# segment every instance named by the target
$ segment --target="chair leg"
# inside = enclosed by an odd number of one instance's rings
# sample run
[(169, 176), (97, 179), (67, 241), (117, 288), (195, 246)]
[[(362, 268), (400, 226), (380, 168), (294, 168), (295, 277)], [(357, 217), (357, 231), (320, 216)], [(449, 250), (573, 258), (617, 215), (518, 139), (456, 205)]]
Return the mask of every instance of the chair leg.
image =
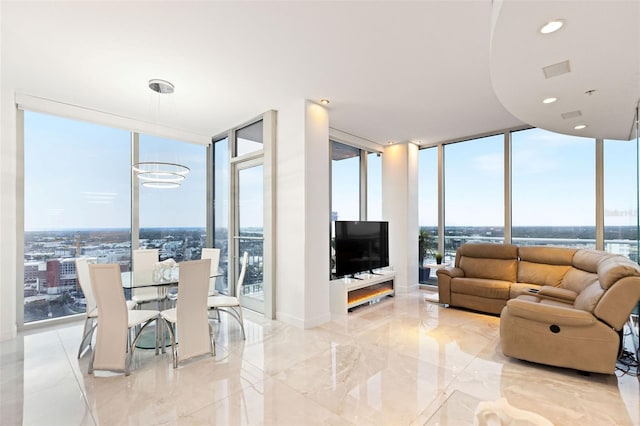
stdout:
[(212, 351), (212, 356), (215, 356), (216, 354), (216, 346), (214, 337), (213, 332), (213, 328), (210, 322), (209, 324), (208, 322), (210, 334), (210, 339)]
[(173, 368), (175, 369), (178, 367), (177, 348), (176, 349), (175, 332), (173, 327), (173, 323), (169, 323), (169, 322), (165, 320), (166, 327), (169, 331), (172, 349)]
[[(152, 322), (157, 320), (157, 318), (152, 318), (146, 322), (141, 326), (140, 331), (136, 334), (134, 339), (129, 347), (128, 354), (125, 367), (125, 374), (127, 377), (130, 373), (130, 367), (135, 349), (137, 342), (141, 336), (145, 328)], [(131, 329), (129, 329), (130, 334)]]
[(79, 360), (86, 347), (91, 347), (92, 337), (95, 330), (97, 324), (94, 324), (94, 318), (86, 318), (83, 331), (83, 337), (80, 344), (77, 357)]
[(228, 308), (216, 308), (217, 311), (223, 311), (234, 318), (239, 324), (241, 328), (241, 330), (243, 334), (243, 340), (246, 340), (246, 334), (245, 334), (243, 318), (242, 313), (242, 308), (238, 306), (238, 310), (232, 307)]
[(237, 310), (239, 315), (239, 321), (243, 335), (243, 340), (246, 340), (246, 336), (244, 326), (243, 316), (242, 311), (242, 307), (240, 306), (239, 305)]
[(93, 374), (94, 370), (93, 366), (94, 364), (95, 354), (95, 350), (93, 350), (92, 353), (88, 368), (88, 374)]
[(160, 326), (160, 322), (159, 319), (156, 319), (155, 330), (155, 353), (156, 357), (159, 353), (160, 332), (162, 331), (162, 336), (164, 342), (164, 329)]

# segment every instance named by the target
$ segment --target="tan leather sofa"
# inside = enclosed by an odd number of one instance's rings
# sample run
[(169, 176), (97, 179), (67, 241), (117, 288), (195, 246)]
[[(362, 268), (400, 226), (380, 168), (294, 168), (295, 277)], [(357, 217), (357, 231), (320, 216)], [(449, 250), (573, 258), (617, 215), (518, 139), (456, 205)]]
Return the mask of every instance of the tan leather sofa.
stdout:
[(502, 351), (505, 355), (519, 359), (585, 371), (613, 374), (618, 356), (621, 330), (640, 297), (640, 267), (628, 258), (599, 251), (546, 247), (518, 247), (513, 245), (487, 244), (465, 244), (457, 251), (455, 266), (438, 270), (440, 302), (482, 311), (501, 314), (500, 331)]

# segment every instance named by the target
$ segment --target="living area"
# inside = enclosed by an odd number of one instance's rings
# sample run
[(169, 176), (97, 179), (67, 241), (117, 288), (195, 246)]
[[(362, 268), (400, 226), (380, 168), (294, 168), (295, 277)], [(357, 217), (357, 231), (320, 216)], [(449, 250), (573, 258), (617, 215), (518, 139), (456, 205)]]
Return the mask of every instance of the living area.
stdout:
[[(606, 271), (560, 256), (565, 273), (552, 282), (518, 268), (528, 246), (599, 251), (638, 263), (638, 62), (636, 2), (550, 2), (543, 7), (533, 2), (455, 2), (79, 2), (1, 2), (2, 64), (0, 175), (2, 210), (0, 217), (0, 333), (2, 424), (474, 424), (506, 423), (518, 417), (524, 424), (640, 424), (640, 392), (633, 368), (612, 370), (612, 347), (622, 340), (631, 351), (634, 338), (617, 332), (635, 293), (614, 297), (624, 309), (598, 308), (619, 284), (602, 279)], [(149, 243), (189, 261), (211, 246), (226, 249), (224, 283), (234, 283), (241, 243), (257, 247), (249, 272), (258, 309), (244, 309), (245, 340), (237, 322), (224, 316), (211, 322), (218, 353), (171, 369), (171, 355), (135, 351), (131, 377), (87, 375), (89, 356), (76, 357), (82, 334), (81, 318), (65, 308), (83, 304), (68, 260), (89, 250), (126, 268), (131, 251)], [(388, 222), (388, 267), (367, 277), (377, 293), (348, 293), (355, 287), (336, 288), (331, 263), (331, 224), (344, 220)], [(557, 346), (545, 352), (544, 343), (520, 343), (535, 315), (578, 303), (583, 309), (568, 321), (600, 328), (609, 325), (598, 365), (551, 365)], [(482, 255), (516, 244), (516, 271), (496, 293), (509, 295), (496, 303), (490, 289), (476, 285), (490, 268), (478, 265), (472, 284), (451, 275), (449, 307), (425, 301), (440, 276), (467, 270), (463, 246), (491, 242)], [(131, 167), (145, 157), (199, 159), (185, 186), (198, 181), (199, 195), (153, 189), (157, 203), (151, 204)], [(77, 139), (77, 151), (69, 143), (78, 132), (56, 133), (63, 118), (80, 127), (104, 126), (111, 135), (102, 139), (95, 132)], [(121, 219), (123, 240), (106, 244), (102, 232), (85, 241), (85, 222), (100, 231), (112, 225), (104, 217)], [(510, 346), (504, 350), (497, 310), (483, 307), (511, 303)], [(26, 248), (30, 225), (43, 218), (68, 233), (62, 236), (42, 226), (43, 237)], [(176, 82), (174, 94), (150, 94), (148, 87), (157, 76)], [(30, 322), (25, 306), (55, 299), (56, 307)], [(577, 325), (553, 320), (539, 332), (560, 336)], [(573, 268), (598, 277), (599, 290), (592, 279), (562, 284)], [(197, 226), (174, 233), (169, 220), (196, 217)], [(431, 251), (422, 257), (419, 228), (429, 229)], [(511, 294), (514, 282), (541, 289), (534, 295)], [(31, 113), (54, 117), (50, 127), (32, 126)], [(549, 35), (539, 32), (543, 24), (560, 20), (565, 26)], [(242, 221), (256, 212), (264, 212), (260, 226)], [(242, 197), (259, 188), (255, 205)], [(161, 139), (168, 139), (180, 148), (166, 151)], [(151, 211), (161, 218), (145, 230)], [(44, 256), (60, 268), (41, 268)], [(242, 151), (242, 142), (259, 146), (253, 152)], [(423, 281), (420, 270), (429, 267), (429, 276)], [(532, 350), (543, 357), (526, 360)], [(482, 303), (466, 303), (470, 294)]]
[(500, 348), (499, 317), (424, 302), (422, 291), (386, 299), (308, 331), (245, 311), (245, 341), (236, 321), (225, 316), (215, 327), (217, 357), (204, 357), (172, 371), (170, 353), (155, 356), (152, 351), (136, 351), (132, 376), (95, 377), (86, 374), (89, 356), (75, 361), (83, 325), (65, 325), (20, 335), (17, 339), (0, 343), (2, 362), (2, 424), (44, 424), (154, 424), (184, 422), (191, 424), (368, 424), (473, 425), (502, 413), (527, 425), (571, 424), (634, 425), (639, 423), (638, 378), (619, 372), (615, 375), (582, 375), (573, 370), (525, 362), (504, 356)]

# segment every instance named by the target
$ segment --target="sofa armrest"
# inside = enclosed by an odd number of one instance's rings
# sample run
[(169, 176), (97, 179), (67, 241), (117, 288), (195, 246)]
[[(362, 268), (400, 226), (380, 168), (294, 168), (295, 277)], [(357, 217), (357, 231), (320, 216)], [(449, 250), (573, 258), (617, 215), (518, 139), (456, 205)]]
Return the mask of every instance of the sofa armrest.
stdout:
[(597, 320), (591, 313), (573, 308), (544, 304), (515, 298), (508, 301), (506, 307), (511, 315), (516, 316), (538, 322), (556, 325), (573, 326), (588, 326), (594, 324)]
[(437, 270), (436, 273), (437, 276), (444, 275), (448, 276), (450, 278), (464, 277), (465, 275), (463, 270), (457, 267), (445, 267)]
[(439, 302), (443, 304), (447, 305), (451, 303), (451, 279), (458, 277), (464, 277), (464, 272), (462, 269), (454, 267), (445, 267), (439, 269), (436, 271), (438, 282)]
[(568, 302), (573, 303), (577, 296), (576, 292), (568, 289), (560, 288), (552, 286), (545, 285), (539, 289), (537, 296), (542, 298), (546, 298), (554, 300), (558, 300), (564, 302)]

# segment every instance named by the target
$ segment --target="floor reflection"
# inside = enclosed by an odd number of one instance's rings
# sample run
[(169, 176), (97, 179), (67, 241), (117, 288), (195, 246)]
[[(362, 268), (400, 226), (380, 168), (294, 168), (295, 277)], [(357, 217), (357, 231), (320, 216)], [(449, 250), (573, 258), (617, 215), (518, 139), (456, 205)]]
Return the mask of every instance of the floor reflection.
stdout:
[(407, 295), (400, 295), (360, 309), (311, 330), (304, 330), (247, 312), (245, 316), (247, 339), (243, 341), (238, 323), (225, 317), (213, 324), (218, 354), (199, 358), (172, 369), (170, 353), (155, 356), (153, 350), (135, 351), (133, 373), (128, 377), (118, 374), (102, 374), (101, 378), (87, 374), (90, 351), (79, 360), (75, 359), (83, 327), (80, 323), (20, 334), (17, 338), (0, 343), (0, 424), (70, 425), (117, 424), (274, 424), (461, 425), (519, 418), (520, 424), (543, 425), (545, 420), (554, 424), (640, 425), (639, 380), (634, 376), (580, 375), (573, 371), (538, 365), (503, 357), (499, 347), (499, 318), (446, 307), (425, 300), (424, 290)]

